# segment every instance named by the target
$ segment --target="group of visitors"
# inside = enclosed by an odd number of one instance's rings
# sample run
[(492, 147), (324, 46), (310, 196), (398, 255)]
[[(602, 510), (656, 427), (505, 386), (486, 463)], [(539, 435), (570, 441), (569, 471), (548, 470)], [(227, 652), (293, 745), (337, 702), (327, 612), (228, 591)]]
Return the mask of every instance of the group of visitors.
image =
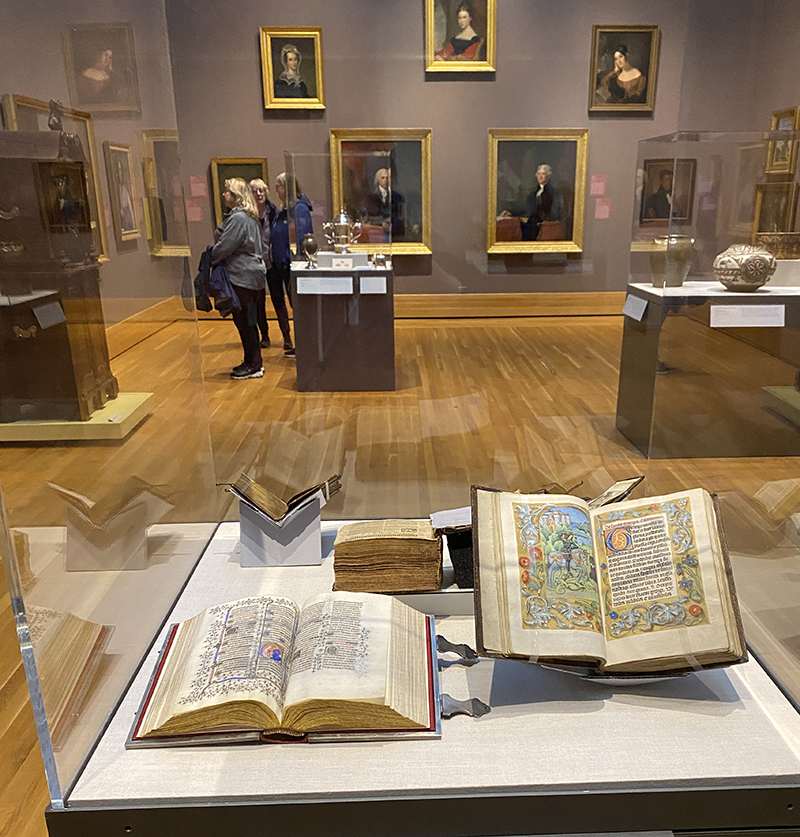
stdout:
[(294, 225), (296, 241), (301, 242), (306, 234), (313, 232), (310, 200), (302, 193), (299, 183), (294, 179), (294, 195), (287, 195), (287, 173), (282, 173), (276, 178), (275, 189), (279, 207), (271, 202), (267, 184), (262, 179), (253, 179), (248, 185), (241, 177), (225, 180), (224, 203), (230, 211), (215, 231), (215, 244), (211, 252), (212, 264), (224, 264), (239, 301), (239, 307), (234, 307), (232, 315), (240, 337), (244, 354), (243, 362), (230, 372), (231, 379), (240, 380), (263, 377), (264, 372), (261, 349), (270, 347), (266, 309), (266, 292), (268, 288), (283, 340), (284, 355), (294, 357), (295, 351), (290, 330), (287, 297), (291, 305), (290, 280), (291, 249), (290, 222)]

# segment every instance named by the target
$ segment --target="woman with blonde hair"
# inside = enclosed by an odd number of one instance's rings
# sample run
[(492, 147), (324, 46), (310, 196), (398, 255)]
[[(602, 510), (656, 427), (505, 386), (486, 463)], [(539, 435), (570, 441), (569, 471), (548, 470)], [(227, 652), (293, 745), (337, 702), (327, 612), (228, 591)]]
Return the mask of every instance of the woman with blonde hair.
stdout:
[[(282, 289), (277, 297), (270, 284), (270, 270), (272, 262), (271, 251), (271, 226), (277, 212), (275, 205), (271, 202), (269, 189), (265, 181), (259, 178), (254, 178), (248, 183), (260, 215), (258, 220), (261, 233), (263, 257), (267, 271), (267, 283), (285, 345), (291, 346), (291, 339), (288, 314)], [(270, 344), (266, 311), (266, 288), (260, 295), (258, 310), (258, 325), (261, 336), (260, 348), (268, 348)]]
[(230, 211), (215, 231), (215, 243), (211, 256), (213, 265), (224, 265), (241, 307), (234, 307), (232, 315), (240, 337), (244, 353), (243, 363), (233, 368), (230, 377), (236, 380), (262, 377), (264, 372), (259, 342), (258, 321), (258, 308), (259, 298), (265, 287), (266, 268), (264, 261), (258, 208), (248, 184), (242, 178), (232, 178), (225, 181), (224, 201)]

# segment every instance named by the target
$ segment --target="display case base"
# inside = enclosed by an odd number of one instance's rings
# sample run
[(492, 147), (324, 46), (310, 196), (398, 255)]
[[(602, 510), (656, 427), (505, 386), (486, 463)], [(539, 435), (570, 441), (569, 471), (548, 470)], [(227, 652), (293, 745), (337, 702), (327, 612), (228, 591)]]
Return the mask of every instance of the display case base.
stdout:
[(61, 421), (57, 420), (19, 421), (0, 424), (0, 442), (82, 441), (95, 440), (121, 440), (128, 436), (155, 408), (154, 393), (121, 393), (100, 409), (95, 411), (87, 421)]

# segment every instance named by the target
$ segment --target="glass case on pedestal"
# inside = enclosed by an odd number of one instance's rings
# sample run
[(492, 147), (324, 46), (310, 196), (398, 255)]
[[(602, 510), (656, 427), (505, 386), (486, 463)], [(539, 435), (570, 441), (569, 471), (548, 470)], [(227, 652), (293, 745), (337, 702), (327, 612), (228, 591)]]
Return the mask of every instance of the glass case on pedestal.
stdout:
[[(58, 105), (52, 103), (48, 131), (8, 131), (0, 133), (0, 192), (3, 198), (0, 286), (2, 373), (0, 377), (0, 477), (4, 499), (0, 542), (53, 805), (62, 808), (67, 794), (217, 525), (218, 516), (195, 314), (174, 292), (184, 266), (170, 259), (139, 275), (153, 295), (133, 296), (113, 281), (120, 266), (116, 255), (99, 264), (96, 244), (98, 224), (86, 169), (93, 157), (79, 135), (68, 133)], [(132, 231), (140, 222), (141, 205), (131, 198), (139, 171), (127, 165), (116, 169), (123, 222)], [(125, 244), (134, 255), (139, 246), (135, 238)]]
[[(644, 140), (639, 145), (629, 287), (626, 299), (616, 426), (649, 460), (647, 473), (650, 490), (671, 491), (702, 474), (702, 482), (719, 496), (748, 639), (753, 649), (796, 702), (800, 701), (800, 644), (796, 630), (800, 601), (797, 554), (800, 487), (797, 472), (800, 453), (800, 254), (795, 223), (797, 182), (794, 169), (775, 174), (769, 160), (782, 153), (791, 157), (800, 135), (787, 130), (764, 134), (684, 133)], [(754, 457), (773, 457), (768, 469), (745, 467)]]

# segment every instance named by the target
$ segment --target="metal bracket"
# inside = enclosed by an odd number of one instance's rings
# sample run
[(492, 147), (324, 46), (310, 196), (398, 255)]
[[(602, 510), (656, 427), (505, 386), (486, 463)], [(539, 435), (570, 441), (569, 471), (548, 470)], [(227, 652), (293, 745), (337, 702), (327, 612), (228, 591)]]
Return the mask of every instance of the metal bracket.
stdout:
[(491, 707), (477, 698), (472, 698), (464, 700), (456, 700), (448, 694), (444, 693), (441, 696), (441, 716), (445, 719), (461, 714), (471, 717), (480, 717), (492, 711)]
[(462, 659), (471, 663), (478, 662), (479, 658), (477, 652), (465, 644), (454, 644), (441, 635), (436, 634), (436, 643), (437, 651), (441, 653), (451, 652), (459, 655)]

